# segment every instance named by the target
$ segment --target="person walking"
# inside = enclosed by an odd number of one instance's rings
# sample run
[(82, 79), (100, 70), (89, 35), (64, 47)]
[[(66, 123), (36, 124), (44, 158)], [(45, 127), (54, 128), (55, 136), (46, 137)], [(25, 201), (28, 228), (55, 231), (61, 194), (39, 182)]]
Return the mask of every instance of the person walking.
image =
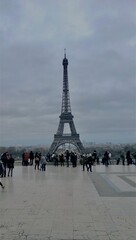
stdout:
[[(4, 171), (4, 167), (2, 161), (0, 159), (0, 179), (1, 177), (2, 176)], [(3, 190), (4, 188), (4, 186), (0, 180), (0, 185)]]
[(87, 157), (87, 171), (93, 172), (92, 171), (92, 166), (94, 163), (94, 159), (93, 159), (91, 154), (90, 153)]

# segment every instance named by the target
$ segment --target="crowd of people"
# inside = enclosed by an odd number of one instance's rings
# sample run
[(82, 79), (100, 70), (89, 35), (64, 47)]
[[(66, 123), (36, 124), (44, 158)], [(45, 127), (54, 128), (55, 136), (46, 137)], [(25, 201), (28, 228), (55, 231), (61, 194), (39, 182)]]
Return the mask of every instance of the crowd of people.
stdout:
[(60, 163), (60, 166), (62, 166), (66, 165), (68, 168), (70, 164), (71, 163), (73, 167), (76, 167), (77, 165), (78, 156), (77, 153), (72, 151), (70, 153), (67, 149), (64, 153), (59, 153), (61, 154), (54, 153), (51, 155), (48, 154), (47, 157), (48, 161), (53, 162), (54, 164), (54, 166), (58, 166)]
[[(96, 165), (102, 164), (106, 166), (107, 167), (112, 164), (112, 155), (109, 151), (105, 151), (103, 155), (101, 156), (100, 156), (95, 149), (93, 153), (85, 154), (80, 155), (73, 151), (66, 150), (66, 151), (59, 153), (59, 154), (55, 152), (51, 156), (50, 154), (44, 155), (43, 155), (39, 152), (34, 153), (33, 151), (27, 152), (29, 151), (24, 151), (22, 155), (22, 166), (34, 165), (34, 169), (37, 170), (46, 171), (46, 166), (48, 161), (49, 162), (53, 163), (55, 167), (59, 166), (60, 165), (61, 167), (65, 166), (69, 167), (72, 164), (73, 168), (77, 167), (77, 163), (81, 163), (83, 171), (87, 170), (88, 172), (92, 172), (92, 166), (98, 164)], [(6, 152), (1, 155), (0, 164), (0, 176), (1, 178), (13, 176), (14, 163), (15, 161), (11, 154), (7, 152)], [(125, 153), (121, 153), (120, 155), (116, 160), (116, 165), (123, 164), (121, 165), (126, 165), (135, 164), (136, 166), (136, 153), (132, 154), (131, 154), (130, 150)], [(5, 187), (4, 186), (0, 180), (0, 185), (3, 189)]]
[(46, 166), (47, 162), (51, 162), (55, 165), (53, 166), (62, 166), (66, 165), (68, 168), (71, 162), (72, 164), (72, 166), (75, 167), (77, 166), (77, 161), (78, 157), (77, 153), (72, 151), (70, 153), (67, 149), (64, 153), (61, 152), (60, 154), (56, 153), (51, 154), (43, 155), (39, 152), (37, 152), (34, 154), (31, 150), (30, 153), (26, 151), (22, 154), (22, 166), (34, 165), (34, 169), (36, 170), (36, 169), (45, 171), (46, 170)]
[[(43, 166), (43, 170), (47, 162), (52, 162), (56, 167), (60, 165), (61, 166), (65, 166), (69, 167), (70, 163), (73, 167), (76, 167), (78, 162), (82, 165), (86, 165), (85, 166), (92, 164), (90, 165), (98, 164), (96, 165), (102, 164), (106, 166), (113, 164), (113, 160), (112, 155), (110, 151), (105, 151), (101, 156), (95, 149), (92, 153), (84, 154), (80, 155), (79, 153), (72, 151), (67, 150), (59, 153), (55, 152), (53, 154), (49, 154), (49, 153), (45, 156), (41, 156), (43, 155), (39, 152), (37, 152), (34, 154), (31, 150), (30, 153), (26, 152), (23, 153), (22, 158), (22, 165), (26, 166), (29, 165), (35, 165), (34, 169), (42, 169), (42, 164)], [(114, 164), (118, 165), (118, 164), (122, 163), (122, 165), (125, 165), (136, 164), (136, 153), (132, 155), (129, 150), (125, 153), (121, 153), (120, 156), (115, 160), (114, 158)]]
[(34, 169), (36, 170), (36, 169), (44, 171), (46, 171), (46, 166), (47, 158), (44, 154), (43, 156), (40, 152), (36, 152), (34, 155), (33, 151), (30, 151), (30, 153), (26, 151), (22, 154), (22, 166), (26, 166), (35, 164), (34, 165)]

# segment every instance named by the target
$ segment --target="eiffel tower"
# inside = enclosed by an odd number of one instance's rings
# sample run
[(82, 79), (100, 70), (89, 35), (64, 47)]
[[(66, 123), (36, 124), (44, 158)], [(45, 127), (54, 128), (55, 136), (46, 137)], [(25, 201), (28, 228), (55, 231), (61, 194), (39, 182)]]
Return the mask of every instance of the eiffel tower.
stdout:
[[(79, 153), (84, 153), (84, 148), (80, 140), (79, 135), (80, 134), (77, 134), (73, 119), (74, 117), (71, 112), (70, 99), (68, 81), (68, 61), (66, 57), (66, 49), (64, 53), (64, 58), (62, 63), (63, 67), (63, 87), (62, 100), (62, 104), (61, 111), (60, 120), (57, 132), (54, 136), (54, 140), (51, 146), (50, 147), (49, 152), (50, 154), (55, 153), (59, 146), (60, 146), (66, 143), (74, 145), (77, 149)], [(69, 134), (65, 134), (64, 131), (64, 124), (69, 124), (70, 129), (71, 133)]]

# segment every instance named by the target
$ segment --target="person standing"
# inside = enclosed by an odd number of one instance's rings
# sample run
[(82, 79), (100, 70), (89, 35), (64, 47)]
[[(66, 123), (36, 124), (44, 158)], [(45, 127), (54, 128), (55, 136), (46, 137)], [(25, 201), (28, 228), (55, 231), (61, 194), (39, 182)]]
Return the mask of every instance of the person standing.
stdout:
[(9, 178), (10, 173), (12, 178), (14, 166), (14, 158), (12, 156), (11, 154), (7, 159), (8, 175)]
[(108, 151), (105, 151), (104, 156), (105, 162), (105, 166), (107, 166), (108, 168), (109, 162), (109, 155)]
[(24, 160), (25, 166), (28, 166), (29, 155), (30, 154), (26, 151), (24, 155)]
[(122, 161), (122, 165), (125, 165), (125, 157), (123, 152), (120, 156), (120, 157)]
[(95, 149), (92, 154), (92, 158), (93, 164), (95, 163), (97, 158), (97, 153)]
[(33, 151), (30, 151), (29, 156), (30, 161), (30, 165), (33, 165), (34, 155)]
[(71, 152), (71, 159), (72, 165), (73, 167), (77, 167), (77, 154), (73, 152)]
[(89, 154), (87, 158), (87, 171), (93, 172), (92, 171), (92, 166), (94, 162), (94, 159), (93, 159), (91, 154)]
[(64, 156), (62, 152), (59, 156), (60, 165), (63, 166), (64, 166)]
[(7, 158), (9, 155), (8, 151), (7, 153), (6, 151), (1, 157), (2, 162), (4, 167), (4, 169), (1, 177), (6, 177), (6, 172), (7, 162)]
[(136, 151), (133, 155), (134, 159), (134, 163), (133, 161), (134, 165), (136, 165)]
[(83, 154), (82, 157), (82, 163), (83, 171), (85, 171), (85, 167), (87, 162), (87, 158), (86, 154)]
[(132, 164), (132, 160), (130, 151), (127, 151), (126, 156), (127, 161), (127, 165)]
[(40, 168), (42, 171), (46, 171), (46, 160), (45, 156), (42, 156), (40, 162)]
[(58, 154), (56, 153), (54, 153), (53, 157), (54, 161), (53, 159), (54, 163), (54, 166), (58, 166), (59, 162), (58, 164), (59, 159), (58, 158)]
[(40, 157), (38, 152), (36, 152), (35, 157), (35, 171), (37, 167), (38, 171), (39, 169)]
[(120, 161), (120, 157), (118, 157), (116, 163), (116, 165), (119, 165)]
[(68, 150), (66, 150), (65, 155), (67, 166), (68, 168), (69, 166), (69, 162), (70, 154)]
[[(0, 178), (2, 176), (4, 171), (4, 167), (2, 161), (0, 159)], [(4, 186), (0, 180), (0, 185), (2, 188), (3, 190), (4, 188)]]
[(22, 166), (24, 166), (24, 157), (25, 153), (23, 151), (22, 156)]
[(111, 159), (112, 155), (111, 152), (108, 152), (108, 161), (111, 166)]

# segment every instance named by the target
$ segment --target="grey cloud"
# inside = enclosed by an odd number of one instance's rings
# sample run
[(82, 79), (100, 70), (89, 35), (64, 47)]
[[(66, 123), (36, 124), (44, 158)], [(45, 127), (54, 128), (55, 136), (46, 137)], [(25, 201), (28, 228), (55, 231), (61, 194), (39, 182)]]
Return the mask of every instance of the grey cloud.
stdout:
[[(81, 134), (81, 138), (85, 141), (109, 141), (113, 142), (122, 141), (135, 141), (136, 133), (136, 119), (135, 74), (136, 52), (135, 35), (136, 27), (135, 22), (136, 18), (134, 12), (136, 4), (134, 1), (102, 1), (68, 1), (66, 5), (60, 1), (24, 1), (23, 2), (6, 0), (0, 2), (0, 27), (1, 39), (0, 50), (1, 52), (0, 59), (0, 131), (2, 138), (0, 144), (49, 143), (52, 141), (53, 135), (57, 130), (61, 108), (63, 67), (62, 69), (63, 48), (67, 47), (67, 55), (69, 62), (68, 72), (72, 112), (77, 130)], [(67, 5), (67, 14), (64, 14), (64, 10)]]

